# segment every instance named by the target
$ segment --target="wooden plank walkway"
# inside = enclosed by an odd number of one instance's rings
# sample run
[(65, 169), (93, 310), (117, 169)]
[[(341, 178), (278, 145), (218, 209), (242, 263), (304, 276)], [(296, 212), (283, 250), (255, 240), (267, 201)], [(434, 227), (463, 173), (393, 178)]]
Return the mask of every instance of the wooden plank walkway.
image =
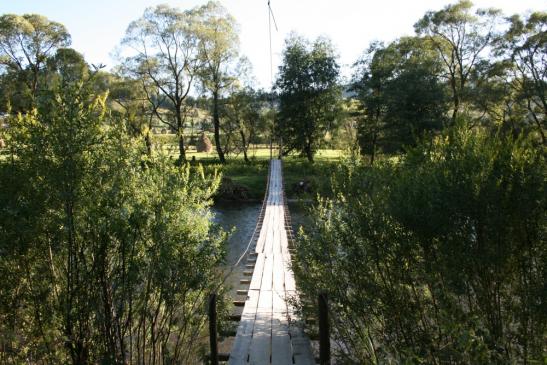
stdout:
[(271, 160), (267, 201), (262, 227), (254, 251), (256, 261), (240, 323), (238, 327), (236, 337), (230, 353), (229, 364), (233, 365), (248, 364), (272, 364), (287, 365), (294, 364), (301, 365), (315, 364), (309, 340), (295, 321), (294, 309), (286, 300), (297, 295), (294, 277), (290, 267), (291, 256), (288, 247), (288, 239), (285, 223), (281, 160)]

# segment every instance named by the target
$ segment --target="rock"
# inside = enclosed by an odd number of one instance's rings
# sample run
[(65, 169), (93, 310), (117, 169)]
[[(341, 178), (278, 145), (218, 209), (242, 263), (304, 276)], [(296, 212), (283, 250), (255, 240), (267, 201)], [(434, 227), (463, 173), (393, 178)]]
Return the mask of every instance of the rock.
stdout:
[(233, 182), (233, 180), (228, 177), (223, 177), (219, 189), (217, 193), (217, 197), (224, 200), (247, 200), (249, 196), (249, 190), (247, 187)]
[(292, 189), (292, 190), (296, 196), (297, 195), (308, 193), (312, 193), (314, 189), (313, 190), (313, 185), (311, 181), (307, 179), (303, 179), (293, 184)]

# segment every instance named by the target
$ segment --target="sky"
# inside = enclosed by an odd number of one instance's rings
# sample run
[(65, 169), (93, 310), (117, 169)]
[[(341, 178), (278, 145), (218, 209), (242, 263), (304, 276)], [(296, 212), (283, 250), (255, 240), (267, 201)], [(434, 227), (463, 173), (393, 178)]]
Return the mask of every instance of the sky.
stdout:
[[(343, 75), (348, 76), (351, 71), (350, 67), (374, 39), (389, 42), (399, 37), (413, 35), (413, 24), (429, 10), (438, 10), (456, 0), (270, 0), (279, 30), (272, 29), (272, 42), (274, 74), (280, 62), (284, 41), (288, 34), (294, 31), (310, 39), (325, 35), (332, 40), (337, 49)], [(89, 63), (103, 63), (109, 68), (116, 64), (113, 51), (119, 44), (130, 22), (139, 18), (147, 7), (165, 3), (185, 10), (203, 4), (207, 0), (0, 0), (0, 14), (11, 13), (19, 14), (37, 13), (64, 24), (72, 36), (72, 47), (81, 52)], [(219, 0), (239, 22), (241, 53), (249, 58), (253, 66), (254, 77), (262, 88), (269, 88), (271, 84), (267, 0)], [(545, 0), (474, 0), (475, 5), (482, 8), (493, 7), (501, 9), (504, 14), (525, 13), (531, 10), (547, 10)]]

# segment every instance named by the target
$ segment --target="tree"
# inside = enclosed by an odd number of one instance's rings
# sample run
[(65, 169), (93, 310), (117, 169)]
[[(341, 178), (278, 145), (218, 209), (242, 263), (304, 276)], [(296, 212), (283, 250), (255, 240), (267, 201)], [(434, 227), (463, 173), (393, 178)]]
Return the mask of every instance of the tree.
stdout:
[(441, 57), (446, 68), (446, 77), (449, 83), (453, 101), (452, 112), (452, 124), (454, 123), (460, 111), (462, 104), (468, 100), (466, 90), (470, 74), (477, 62), (481, 60), (496, 36), (496, 26), (501, 11), (494, 9), (480, 9), (476, 11), (474, 16), (471, 12), (474, 3), (468, 0), (461, 0), (455, 4), (447, 5), (444, 9), (437, 11), (429, 11), (414, 26), (417, 34), (426, 36), (431, 42)]
[(251, 142), (255, 137), (258, 131), (259, 124), (261, 117), (262, 101), (259, 94), (251, 88), (247, 88), (233, 91), (227, 99), (225, 105), (225, 115), (227, 120), (227, 124), (233, 125), (234, 129), (240, 138), (237, 138), (239, 150), (243, 152), (245, 162), (249, 162), (248, 153), (248, 149)]
[(362, 154), (370, 155), (372, 165), (377, 152), (380, 148), (385, 153), (400, 151), (405, 147), (412, 146), (426, 133), (438, 131), (443, 127), (446, 107), (444, 86), (438, 76), (442, 65), (435, 52), (431, 50), (427, 42), (420, 38), (408, 37), (396, 41), (386, 46), (380, 43), (373, 44), (362, 59), (356, 65), (356, 72), (354, 76), (353, 90), (357, 92), (357, 97), (361, 103), (362, 113), (359, 128), (359, 138)]
[(109, 88), (109, 97), (117, 106), (121, 107), (122, 120), (126, 122), (128, 128), (134, 135), (143, 137), (145, 143), (148, 156), (152, 155), (152, 124), (154, 119), (159, 112), (160, 107), (165, 100), (165, 97), (159, 93), (157, 88), (150, 78), (139, 77), (132, 70), (127, 68), (122, 65), (115, 70), (116, 76)]
[(12, 14), (0, 15), (0, 65), (9, 72), (15, 72), (19, 74), (24, 86), (27, 88), (30, 99), (30, 105), (34, 104), (39, 88), (41, 74), (46, 64), (47, 58), (53, 55), (57, 50), (70, 44), (70, 35), (62, 24), (52, 21), (43, 16), (35, 14), (26, 14), (21, 16)]
[(338, 83), (339, 69), (332, 44), (328, 40), (319, 38), (312, 45), (300, 37), (293, 35), (287, 39), (283, 53), (283, 62), (279, 69), (279, 73), (276, 83), (276, 88), (279, 93), (279, 110), (277, 132), (283, 139), (284, 154), (294, 150), (300, 151), (311, 162), (322, 138), (328, 130), (333, 128), (339, 114), (341, 93)]
[(174, 166), (167, 155), (155, 154), (146, 166), (141, 166), (142, 146), (109, 111), (105, 93), (94, 94), (93, 76), (98, 73), (92, 72), (89, 78), (71, 81), (69, 77), (62, 77), (56, 91), (43, 96), (52, 100), (27, 114), (9, 117), (10, 128), (6, 131), (11, 158), (0, 160), (0, 275), (5, 279), (0, 286), (0, 358), (7, 363), (29, 362), (83, 365), (92, 364), (135, 364), (198, 363), (203, 329), (206, 323), (202, 307), (207, 293), (219, 289), (221, 280), (217, 268), (223, 257), (223, 233), (211, 226), (210, 199), (219, 184), (219, 176), (207, 176), (201, 167)]
[(46, 62), (47, 74), (48, 79), (47, 80), (48, 88), (56, 89), (54, 83), (75, 82), (88, 78), (90, 70), (88, 65), (85, 60), (84, 56), (72, 48), (59, 48), (55, 53), (55, 54), (48, 58)]
[(131, 48), (135, 54), (127, 59), (128, 66), (138, 75), (147, 81), (145, 85), (150, 84), (154, 89), (144, 87), (151, 102), (158, 99), (154, 93), (164, 96), (170, 107), (169, 113), (162, 113), (157, 106), (152, 108), (157, 118), (177, 132), (179, 145), (179, 163), (186, 160), (184, 138), (184, 130), (187, 110), (185, 101), (188, 96), (200, 65), (199, 50), (199, 40), (195, 30), (196, 10), (190, 10), (182, 12), (166, 5), (158, 5), (157, 7), (146, 9), (143, 17), (131, 23), (121, 44)]
[(497, 44), (498, 53), (503, 56), (508, 65), (509, 78), (513, 80), (512, 84), (516, 89), (518, 96), (525, 102), (526, 108), (535, 124), (543, 145), (547, 143), (545, 134), (547, 111), (547, 36), (547, 12), (533, 12), (524, 21), (518, 14), (508, 18), (510, 27)]
[(225, 163), (225, 154), (222, 147), (220, 136), (220, 100), (224, 90), (234, 82), (235, 78), (234, 72), (238, 54), (239, 39), (237, 32), (237, 25), (235, 20), (220, 3), (211, 1), (197, 9), (198, 19), (197, 26), (200, 43), (200, 57), (203, 63), (199, 73), (202, 86), (212, 95), (212, 117), (214, 129), (215, 146), (221, 163)]
[(481, 364), (540, 363), (544, 360), (546, 328), (545, 311), (547, 296), (544, 289), (547, 261), (545, 242), (547, 202), (544, 179), (547, 169), (544, 152), (536, 148), (526, 136), (512, 137), (458, 123), (455, 127), (448, 127), (437, 140), (420, 142), (397, 162), (391, 161), (371, 167), (354, 161), (340, 164), (332, 178), (334, 191), (331, 197), (320, 197), (313, 211), (314, 222), (304, 229), (297, 242), (293, 265), (304, 302), (312, 300), (321, 292), (328, 292), (332, 317), (331, 338), (338, 346), (333, 346), (338, 363), (358, 364), (409, 363), (446, 364)]

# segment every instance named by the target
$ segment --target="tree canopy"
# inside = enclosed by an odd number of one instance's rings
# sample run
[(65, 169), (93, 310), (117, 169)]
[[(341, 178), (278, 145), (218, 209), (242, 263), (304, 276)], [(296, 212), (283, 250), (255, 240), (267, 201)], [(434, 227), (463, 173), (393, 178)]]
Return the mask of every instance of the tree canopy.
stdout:
[(21, 102), (21, 107), (27, 109), (33, 104), (38, 92), (42, 72), (46, 64), (47, 58), (55, 54), (58, 49), (69, 46), (71, 41), (71, 37), (64, 25), (50, 20), (44, 16), (36, 14), (17, 15), (13, 14), (5, 14), (0, 16), (0, 66), (7, 74), (16, 75), (16, 79), (22, 81), (21, 86), (25, 87), (24, 91), (17, 87), (19, 96), (23, 98), (28, 97), (28, 102)]
[(282, 139), (283, 154), (295, 150), (301, 152), (311, 162), (326, 132), (336, 124), (340, 106), (341, 90), (338, 82), (339, 74), (339, 66), (336, 59), (335, 51), (329, 40), (320, 38), (311, 44), (303, 38), (293, 34), (286, 42), (283, 54), (283, 60), (276, 83), (276, 88), (279, 94), (279, 113), (276, 128), (279, 135)]

